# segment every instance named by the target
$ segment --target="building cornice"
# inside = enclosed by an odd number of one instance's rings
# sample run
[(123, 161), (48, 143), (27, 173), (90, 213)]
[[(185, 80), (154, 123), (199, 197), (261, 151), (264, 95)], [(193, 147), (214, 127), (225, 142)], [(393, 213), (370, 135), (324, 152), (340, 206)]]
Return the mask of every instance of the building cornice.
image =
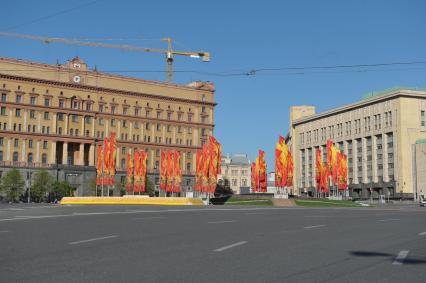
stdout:
[[(180, 98), (170, 97), (152, 94), (115, 89), (76, 84), (67, 82), (54, 81), (36, 78), (27, 77), (0, 73), (0, 78), (5, 79), (17, 81), (22, 81), (32, 83), (36, 83), (72, 89), (86, 90), (97, 93), (99, 92), (108, 93), (114, 95), (118, 94), (120, 95), (140, 97), (151, 99), (178, 102), (191, 104), (195, 104), (213, 106), (213, 107), (218, 104), (214, 102), (208, 102), (196, 100)], [(164, 87), (168, 87), (168, 85), (164, 85)]]
[(332, 109), (316, 114), (298, 119), (292, 122), (292, 125), (295, 126), (323, 118), (326, 118), (334, 115), (343, 113), (349, 111), (354, 110), (381, 102), (401, 97), (416, 98), (426, 98), (426, 92), (422, 91), (408, 90), (398, 90), (384, 95), (372, 97), (368, 99), (363, 100)]

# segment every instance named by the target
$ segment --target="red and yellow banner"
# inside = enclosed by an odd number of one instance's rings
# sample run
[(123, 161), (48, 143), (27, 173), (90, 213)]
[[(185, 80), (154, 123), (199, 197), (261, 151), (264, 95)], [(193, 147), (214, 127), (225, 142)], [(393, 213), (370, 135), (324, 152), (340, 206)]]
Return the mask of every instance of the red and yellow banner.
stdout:
[(267, 190), (267, 169), (266, 162), (264, 158), (265, 157), (265, 153), (263, 150), (259, 150), (259, 153), (254, 164), (252, 166), (252, 191), (255, 192), (266, 192)]
[(127, 155), (127, 170), (126, 187), (126, 191), (128, 192), (132, 192), (133, 190), (133, 174), (134, 176), (133, 169), (133, 162), (131, 153), (129, 152)]
[(221, 160), (222, 150), (221, 145), (214, 137), (210, 136), (207, 144), (203, 145), (202, 149), (198, 150), (196, 154), (196, 182), (195, 191), (201, 192), (214, 193), (216, 189), (217, 181), (217, 177), (221, 170)]
[(180, 152), (175, 150), (168, 151), (161, 151), (160, 170), (160, 189), (164, 190), (167, 192), (180, 192), (181, 190), (182, 172), (180, 164)]

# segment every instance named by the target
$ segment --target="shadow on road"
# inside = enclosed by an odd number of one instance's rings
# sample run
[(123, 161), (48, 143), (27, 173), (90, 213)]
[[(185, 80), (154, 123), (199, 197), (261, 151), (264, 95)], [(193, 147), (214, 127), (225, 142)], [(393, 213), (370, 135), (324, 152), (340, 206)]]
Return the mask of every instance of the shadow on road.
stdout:
[[(348, 252), (353, 256), (362, 257), (384, 257), (386, 261), (387, 260), (390, 261), (394, 261), (397, 255), (388, 253), (377, 252), (363, 251), (352, 251)], [(422, 258), (417, 258), (408, 256), (408, 257), (403, 260), (404, 264), (426, 264), (426, 259)]]

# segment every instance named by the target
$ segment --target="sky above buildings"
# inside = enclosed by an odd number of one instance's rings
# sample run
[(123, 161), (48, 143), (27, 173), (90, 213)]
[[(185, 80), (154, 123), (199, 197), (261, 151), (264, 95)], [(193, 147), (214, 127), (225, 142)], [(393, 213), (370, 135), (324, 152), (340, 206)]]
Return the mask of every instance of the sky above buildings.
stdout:
[[(215, 136), (222, 142), (224, 152), (247, 153), (252, 160), (256, 157), (258, 149), (265, 149), (268, 171), (273, 170), (274, 147), (279, 135), (286, 135), (289, 125), (289, 106), (294, 105), (314, 105), (320, 111), (356, 101), (368, 92), (379, 91), (395, 86), (426, 87), (426, 37), (424, 33), (426, 25), (426, 0), (384, 1), (265, 1), (150, 1), (110, 0), (43, 1), (3, 0), (0, 21), (0, 31), (69, 38), (153, 47), (165, 48), (166, 44), (159, 39), (172, 36), (177, 51), (200, 50), (211, 52), (211, 62), (204, 63), (196, 59), (181, 57), (175, 58), (175, 70), (188, 72), (175, 72), (175, 83), (186, 83), (193, 80), (206, 80), (214, 82), (216, 86)], [(32, 41), (0, 37), (0, 56), (50, 63), (63, 62), (77, 55), (100, 71), (126, 71), (119, 74), (155, 80), (165, 80), (165, 60), (162, 54), (129, 52), (120, 50), (52, 44), (48, 45)], [(335, 66), (367, 65), (410, 61), (410, 64), (396, 64), (372, 66), (342, 67)], [(326, 66), (333, 68), (309, 68)]]

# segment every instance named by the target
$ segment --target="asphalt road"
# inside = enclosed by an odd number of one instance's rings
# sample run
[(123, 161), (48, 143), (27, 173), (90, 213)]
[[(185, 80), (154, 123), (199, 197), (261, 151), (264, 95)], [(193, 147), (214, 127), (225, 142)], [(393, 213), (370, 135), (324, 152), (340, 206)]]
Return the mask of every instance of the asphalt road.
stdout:
[(27, 205), (0, 205), (0, 282), (426, 282), (426, 208), (410, 206), (379, 208), (342, 208), (336, 209), (245, 207), (226, 206), (214, 207), (95, 206), (56, 206), (31, 204)]

